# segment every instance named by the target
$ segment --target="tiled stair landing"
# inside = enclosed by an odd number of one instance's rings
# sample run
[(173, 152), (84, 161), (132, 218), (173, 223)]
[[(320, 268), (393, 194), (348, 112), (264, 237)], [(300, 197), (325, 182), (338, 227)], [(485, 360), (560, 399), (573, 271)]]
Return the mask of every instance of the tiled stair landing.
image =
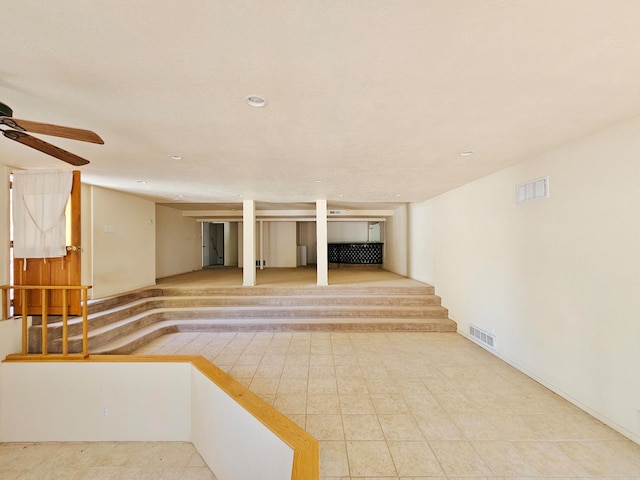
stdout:
[[(151, 288), (91, 302), (89, 309), (89, 353), (128, 354), (164, 334), (187, 331), (412, 331), (456, 332), (456, 323), (448, 318), (448, 311), (442, 305), (432, 286), (424, 284), (420, 286), (366, 286), (246, 287), (196, 288), (177, 287)], [(80, 319), (69, 319), (69, 351), (81, 351), (81, 320)], [(49, 324), (49, 352), (61, 352), (61, 322)], [(39, 351), (40, 326), (33, 326), (30, 332), (30, 351)]]

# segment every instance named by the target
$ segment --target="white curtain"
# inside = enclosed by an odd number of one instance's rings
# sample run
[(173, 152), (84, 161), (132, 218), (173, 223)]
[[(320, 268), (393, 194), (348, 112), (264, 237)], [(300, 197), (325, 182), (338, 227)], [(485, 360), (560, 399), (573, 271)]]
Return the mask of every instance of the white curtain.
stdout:
[(14, 258), (43, 258), (62, 257), (66, 255), (66, 229), (65, 208), (70, 195), (72, 184), (72, 170), (26, 170), (13, 173), (13, 192)]

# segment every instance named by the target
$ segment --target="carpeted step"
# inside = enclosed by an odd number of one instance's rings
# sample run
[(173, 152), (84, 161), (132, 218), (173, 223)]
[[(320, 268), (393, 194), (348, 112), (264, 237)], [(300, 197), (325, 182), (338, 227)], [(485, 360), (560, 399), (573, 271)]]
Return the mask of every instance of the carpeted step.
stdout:
[[(90, 302), (89, 311), (89, 349), (91, 353), (106, 352), (121, 353), (135, 350), (143, 344), (172, 331), (214, 331), (238, 329), (262, 331), (300, 330), (381, 331), (456, 331), (456, 324), (448, 318), (448, 310), (441, 306), (441, 301), (431, 285), (424, 284), (404, 286), (358, 285), (284, 287), (247, 287), (151, 288)], [(81, 351), (82, 323), (80, 318), (69, 318), (69, 351)], [(49, 352), (61, 352), (61, 322), (51, 322), (49, 326)], [(40, 326), (30, 328), (30, 345), (40, 343)]]
[(128, 354), (137, 350), (151, 341), (163, 335), (178, 332), (213, 332), (236, 331), (274, 332), (281, 331), (319, 331), (330, 332), (334, 331), (359, 332), (388, 332), (392, 331), (415, 332), (455, 332), (457, 327), (456, 323), (449, 319), (430, 319), (426, 321), (408, 321), (404, 319), (381, 319), (364, 323), (346, 319), (309, 318), (305, 319), (291, 319), (274, 322), (258, 323), (250, 319), (238, 319), (234, 321), (228, 321), (181, 319), (165, 320), (137, 329), (90, 350), (94, 354)]

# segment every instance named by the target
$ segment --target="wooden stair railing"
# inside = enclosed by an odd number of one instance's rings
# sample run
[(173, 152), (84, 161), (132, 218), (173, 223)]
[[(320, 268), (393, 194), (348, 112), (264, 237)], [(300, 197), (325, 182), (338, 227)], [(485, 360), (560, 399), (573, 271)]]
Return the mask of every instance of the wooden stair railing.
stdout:
[[(22, 320), (22, 355), (37, 356), (50, 358), (55, 357), (77, 357), (84, 358), (88, 357), (88, 290), (92, 286), (55, 286), (33, 285), (6, 285), (0, 287), (2, 291), (2, 320), (9, 319), (9, 291), (13, 289), (14, 295), (20, 293), (22, 310), (21, 314)], [(62, 354), (48, 354), (47, 333), (47, 304), (48, 292), (53, 290), (61, 290), (62, 298)], [(68, 349), (68, 325), (67, 292), (73, 290), (81, 290), (82, 320), (82, 352), (78, 354), (69, 354)], [(28, 349), (27, 290), (40, 290), (41, 296), (42, 337), (40, 354), (29, 354)]]

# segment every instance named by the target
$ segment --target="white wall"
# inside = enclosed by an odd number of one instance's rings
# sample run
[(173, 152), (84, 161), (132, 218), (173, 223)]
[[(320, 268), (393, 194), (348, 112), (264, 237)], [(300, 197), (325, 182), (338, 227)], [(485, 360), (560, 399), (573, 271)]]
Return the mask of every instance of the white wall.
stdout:
[[(295, 268), (297, 265), (297, 234), (295, 221), (265, 221), (263, 223), (264, 245), (264, 258), (266, 261), (266, 267), (286, 267)], [(260, 240), (258, 235), (258, 242)]]
[(238, 268), (242, 268), (243, 266), (243, 250), (244, 246), (243, 243), (244, 233), (243, 226), (243, 222), (238, 222), (238, 243), (237, 241), (238, 249), (237, 247), (238, 255)]
[(93, 265), (92, 294), (95, 299), (137, 289), (155, 284), (155, 265), (156, 259), (155, 236), (155, 203), (127, 194), (94, 186), (92, 186), (92, 215)]
[[(190, 363), (183, 362), (8, 362), (0, 365), (2, 373), (0, 393), (0, 442), (87, 441), (191, 441), (219, 480), (291, 480), (294, 450)], [(108, 416), (102, 413), (106, 407)]]
[(10, 205), (9, 198), (10, 194), (9, 183), (9, 177), (11, 172), (10, 168), (0, 164), (0, 177), (3, 179), (0, 182), (0, 244), (3, 248), (0, 248), (0, 284), (5, 285), (9, 284), (10, 267), (9, 254), (10, 228), (9, 205)]
[[(447, 193), (425, 203), (411, 206), (409, 223), (410, 273), (413, 278), (434, 284), (461, 333), (466, 334), (469, 323), (496, 334), (497, 354), (637, 442), (640, 438), (640, 349), (637, 344), (640, 337), (638, 278), (640, 270), (640, 121), (638, 117)], [(515, 203), (515, 185), (547, 175), (550, 181), (550, 198), (519, 205)]]
[(15, 318), (4, 320), (0, 320), (0, 361), (6, 358), (6, 356), (11, 354), (20, 353), (22, 347), (21, 343), (22, 321), (21, 317), (15, 317)]
[[(0, 250), (0, 285), (9, 285), (11, 265), (9, 259), (10, 226), (9, 207), (9, 197), (10, 193), (9, 184), (9, 176), (11, 172), (10, 168), (0, 164), (0, 175), (3, 179), (0, 182), (0, 243), (3, 247)], [(21, 343), (22, 321), (16, 319), (0, 320), (0, 360), (4, 359), (7, 355), (21, 352)], [(2, 407), (2, 370), (3, 364), (0, 362), (0, 410)]]
[(350, 242), (359, 243), (368, 241), (369, 233), (368, 222), (364, 221), (329, 221), (327, 225), (327, 237), (328, 243)]
[[(1, 441), (190, 441), (190, 363), (153, 363), (13, 362), (3, 364), (2, 392)], [(108, 409), (108, 417), (103, 416), (103, 408)]]
[[(82, 249), (80, 258), (81, 264), (81, 285), (92, 285), (93, 277), (93, 239), (92, 216), (92, 188), (90, 185), (81, 183), (81, 247)], [(94, 298), (93, 289), (88, 290), (89, 298)]]
[(408, 204), (407, 234), (408, 252), (407, 251), (408, 276), (433, 285), (435, 281), (435, 262), (438, 255), (436, 248), (435, 235), (435, 208), (436, 200), (428, 202)]
[(202, 224), (192, 218), (183, 216), (180, 210), (156, 204), (155, 210), (156, 278), (161, 278), (173, 275), (200, 270), (202, 266)]
[[(22, 321), (20, 317), (19, 319), (0, 320), (0, 362), (5, 359), (7, 355), (11, 354), (20, 353), (22, 348), (21, 342), (22, 336)], [(6, 363), (0, 363), (0, 413), (3, 408), (3, 368)], [(0, 420), (0, 442), (1, 440), (2, 424)]]
[(245, 410), (200, 372), (194, 368), (192, 372), (192, 401), (191, 405), (192, 415), (192, 442), (206, 463), (211, 466), (217, 478), (221, 480), (228, 479), (264, 480), (291, 479), (293, 458), (293, 451), (262, 424), (249, 414)]
[(307, 265), (317, 264), (317, 244), (316, 221), (302, 221), (297, 223), (297, 245), (302, 245), (307, 247)]
[(224, 222), (224, 266), (238, 266), (238, 222)]
[[(260, 248), (261, 236), (264, 236), (263, 250), (264, 258), (267, 268), (272, 267), (296, 267), (297, 251), (296, 238), (297, 240), (296, 222), (281, 221), (258, 221), (256, 224), (256, 230), (255, 257), (257, 262), (260, 258)], [(243, 257), (243, 250), (242, 246), (243, 238), (243, 224), (241, 221), (238, 225), (238, 265), (242, 267)]]
[(404, 205), (394, 210), (394, 215), (388, 218), (381, 226), (384, 235), (380, 240), (385, 243), (383, 247), (384, 259), (384, 268), (390, 271), (404, 276), (408, 276), (408, 243), (407, 239), (408, 221), (408, 206)]
[[(12, 169), (4, 165), (0, 164), (0, 177), (3, 179), (0, 182), (0, 245), (3, 245), (0, 249), (0, 285), (6, 285), (10, 284), (10, 271), (12, 267), (10, 263), (10, 252), (9, 248), (10, 236), (10, 220), (9, 207), (10, 203), (9, 198), (10, 194), (9, 179)], [(21, 352), (22, 326), (22, 319), (14, 319), (0, 320), (0, 361), (4, 359), (7, 355)], [(0, 363), (0, 410), (2, 407), (2, 363)]]

